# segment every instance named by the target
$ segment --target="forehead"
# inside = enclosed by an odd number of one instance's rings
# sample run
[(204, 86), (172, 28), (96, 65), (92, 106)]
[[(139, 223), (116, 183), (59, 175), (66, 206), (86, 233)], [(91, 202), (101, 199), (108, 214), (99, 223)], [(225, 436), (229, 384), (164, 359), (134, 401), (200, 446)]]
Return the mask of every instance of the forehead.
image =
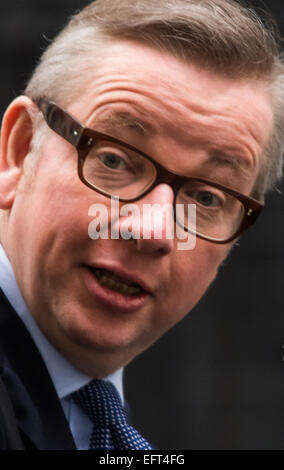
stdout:
[[(220, 108), (224, 109), (234, 101), (237, 109), (242, 108), (253, 101), (257, 111), (264, 105), (269, 113), (270, 103), (270, 97), (264, 83), (253, 78), (237, 79), (227, 78), (192, 63), (185, 62), (164, 51), (159, 50), (139, 42), (123, 40), (110, 43), (104, 46), (98, 56), (94, 58), (88, 58), (89, 63), (87, 72), (84, 81), (83, 95), (98, 97), (101, 92), (114, 92), (120, 88), (125, 91), (136, 92), (139, 87), (151, 96), (151, 89), (153, 92), (158, 105), (163, 105), (165, 98), (172, 98), (174, 93), (176, 103), (182, 102), (186, 107), (187, 101), (198, 107), (204, 106), (208, 112)], [(266, 99), (266, 103), (259, 102), (259, 95)], [(241, 95), (242, 101), (238, 101)]]
[[(227, 97), (237, 97), (241, 93), (246, 102), (246, 95), (253, 95), (264, 91), (265, 86), (259, 81), (252, 78), (238, 79), (232, 79), (224, 77), (194, 63), (187, 62), (175, 57), (171, 54), (134, 40), (119, 40), (107, 43), (93, 56), (86, 59), (88, 63), (84, 77), (84, 88), (79, 95), (91, 92), (99, 93), (106, 85), (119, 85), (135, 83), (155, 88), (159, 87), (162, 97), (167, 91), (176, 93), (178, 98), (180, 92), (185, 98), (188, 92), (194, 98), (194, 92), (202, 91), (202, 95), (198, 95), (209, 106), (213, 98), (222, 101)], [(94, 80), (96, 89), (94, 91)], [(214, 88), (210, 85), (214, 83)]]
[(99, 123), (105, 131), (120, 127), (136, 129), (142, 135), (155, 137), (154, 150), (157, 141), (160, 149), (165, 141), (193, 147), (198, 143), (199, 149), (206, 153), (212, 151), (214, 146), (220, 153), (242, 155), (244, 165), (257, 167), (262, 151), (270, 136), (273, 120), (270, 95), (264, 83), (254, 80), (228, 79), (198, 66), (184, 62), (166, 53), (133, 41), (121, 41), (107, 45), (97, 59), (96, 65), (86, 78), (86, 85), (80, 99), (75, 101), (70, 109), (84, 124), (95, 127)]

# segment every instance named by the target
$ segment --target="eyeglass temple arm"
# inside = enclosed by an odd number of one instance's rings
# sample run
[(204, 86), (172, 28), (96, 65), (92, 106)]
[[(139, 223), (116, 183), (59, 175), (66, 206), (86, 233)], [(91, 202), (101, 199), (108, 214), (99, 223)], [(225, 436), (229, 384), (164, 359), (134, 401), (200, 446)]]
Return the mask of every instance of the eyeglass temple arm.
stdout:
[(77, 120), (67, 113), (54, 103), (47, 100), (43, 98), (38, 99), (34, 100), (35, 103), (42, 112), (49, 127), (59, 135), (65, 139), (71, 144), (77, 147), (81, 138), (84, 128)]

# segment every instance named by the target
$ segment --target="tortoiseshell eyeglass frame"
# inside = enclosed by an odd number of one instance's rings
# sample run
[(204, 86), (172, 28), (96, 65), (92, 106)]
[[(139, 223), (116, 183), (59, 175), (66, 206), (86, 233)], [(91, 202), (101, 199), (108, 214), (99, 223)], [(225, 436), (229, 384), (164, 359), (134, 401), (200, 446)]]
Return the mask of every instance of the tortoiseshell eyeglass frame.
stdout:
[(177, 193), (181, 186), (189, 181), (208, 184), (226, 193), (240, 201), (244, 208), (244, 212), (243, 219), (235, 232), (228, 239), (218, 239), (196, 232), (196, 236), (214, 243), (223, 244), (231, 242), (239, 236), (252, 225), (253, 225), (263, 209), (264, 205), (255, 199), (242, 194), (232, 189), (210, 180), (202, 178), (196, 177), (183, 176), (170, 171), (158, 163), (151, 157), (131, 145), (113, 137), (86, 127), (55, 103), (44, 98), (33, 100), (43, 114), (46, 122), (51, 129), (75, 147), (78, 153), (78, 175), (83, 184), (97, 192), (108, 197), (115, 196), (104, 191), (92, 184), (84, 178), (83, 169), (84, 163), (88, 154), (92, 147), (98, 139), (115, 143), (139, 154), (150, 161), (156, 167), (156, 177), (152, 184), (141, 195), (126, 199), (120, 198), (121, 202), (134, 202), (147, 194), (157, 185), (163, 183), (169, 184), (172, 188), (176, 199)]

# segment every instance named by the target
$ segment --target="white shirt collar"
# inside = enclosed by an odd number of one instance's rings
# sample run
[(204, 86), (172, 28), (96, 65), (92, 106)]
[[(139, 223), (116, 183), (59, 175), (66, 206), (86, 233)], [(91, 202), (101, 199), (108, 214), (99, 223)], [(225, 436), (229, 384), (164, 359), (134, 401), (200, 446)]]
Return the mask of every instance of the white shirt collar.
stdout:
[[(37, 325), (32, 315), (27, 307), (17, 284), (12, 266), (3, 248), (0, 243), (0, 286), (8, 300), (25, 325), (36, 345), (43, 359), (48, 370), (60, 400), (61, 399), (72, 393), (85, 385), (92, 379), (75, 368), (66, 360), (58, 352), (47, 339)], [(123, 368), (105, 378), (111, 381), (117, 389), (124, 403), (122, 380)]]

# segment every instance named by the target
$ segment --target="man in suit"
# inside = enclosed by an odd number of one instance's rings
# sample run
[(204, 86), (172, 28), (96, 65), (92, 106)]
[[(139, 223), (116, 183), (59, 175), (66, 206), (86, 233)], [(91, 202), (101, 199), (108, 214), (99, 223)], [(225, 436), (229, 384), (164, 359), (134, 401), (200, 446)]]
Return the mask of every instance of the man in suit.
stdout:
[[(123, 367), (153, 343), (192, 309), (215, 278), (219, 267), (242, 232), (255, 221), (262, 208), (265, 193), (281, 175), (283, 138), (283, 91), (280, 85), (284, 70), (279, 51), (272, 35), (252, 13), (231, 0), (177, 0), (173, 3), (163, 0), (122, 0), (114, 6), (111, 0), (97, 0), (75, 16), (45, 52), (23, 95), (15, 99), (5, 113), (1, 130), (0, 195), (1, 220), (0, 231), (0, 289), (1, 424), (0, 445), (4, 448), (74, 449), (151, 449), (150, 445), (123, 421), (122, 440), (115, 435), (120, 423), (108, 422), (101, 433), (100, 415), (111, 409), (115, 416), (124, 400), (121, 380)], [(157, 220), (159, 237), (149, 220), (140, 216), (144, 207), (162, 206)], [(169, 206), (179, 229), (170, 237), (168, 230)], [(113, 215), (112, 205), (117, 199), (120, 212)], [(138, 211), (127, 211), (126, 203), (134, 203)], [(181, 232), (187, 237), (186, 246), (178, 239)], [(189, 205), (194, 205), (196, 218), (190, 216)]]

